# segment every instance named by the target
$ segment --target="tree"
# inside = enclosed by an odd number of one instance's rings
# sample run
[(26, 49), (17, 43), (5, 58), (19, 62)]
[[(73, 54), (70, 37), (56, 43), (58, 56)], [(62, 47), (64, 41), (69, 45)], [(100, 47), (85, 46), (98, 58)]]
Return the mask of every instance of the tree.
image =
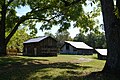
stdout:
[[(94, 28), (91, 26), (95, 25), (95, 21), (92, 19), (98, 14), (96, 13), (91, 15), (93, 16), (89, 16), (89, 13), (85, 13), (82, 7), (82, 4), (86, 4), (85, 1), (87, 0), (33, 0), (1, 0), (0, 3), (0, 55), (6, 55), (6, 46), (19, 27), (22, 25), (23, 26), (28, 26), (32, 34), (38, 33), (37, 32), (37, 28), (36, 30), (35, 26), (37, 22), (41, 22), (43, 24), (40, 27), (41, 30), (48, 29), (52, 29), (50, 28), (54, 25), (59, 25), (60, 29), (58, 30), (61, 31), (68, 29), (70, 27), (70, 23), (71, 21), (75, 22), (74, 27), (78, 26), (79, 25), (80, 27), (85, 29), (88, 30), (88, 25), (91, 25), (90, 29)], [(31, 10), (31, 11), (26, 13), (25, 15), (19, 16), (16, 15), (16, 8), (21, 8), (21, 6), (29, 6)], [(8, 31), (10, 32), (8, 36), (6, 38), (5, 36), (5, 32)], [(90, 24), (85, 25), (85, 23), (81, 23), (80, 21), (82, 21), (88, 23)]]
[(66, 41), (72, 40), (72, 39), (69, 32), (66, 30), (65, 31), (59, 32), (58, 31), (55, 35), (56, 39), (58, 42), (59, 47), (61, 47), (64, 43)]
[(32, 37), (28, 35), (25, 31), (25, 29), (19, 29), (13, 36), (10, 40), (7, 46), (7, 49), (10, 49), (11, 47), (18, 50), (18, 52), (22, 52), (23, 50), (23, 42), (31, 38)]
[(114, 4), (114, 0), (100, 0), (101, 4), (102, 11), (103, 15), (104, 26), (106, 38), (107, 46), (108, 53), (106, 63), (104, 68), (103, 71), (106, 72), (120, 73), (120, 48), (119, 50), (120, 46), (120, 0), (116, 0), (116, 5)]
[(106, 41), (104, 33), (102, 33), (100, 32), (99, 34), (91, 32), (86, 36), (86, 43), (91, 46), (95, 49), (98, 48), (103, 49), (101, 48), (106, 48)]
[(96, 33), (94, 32), (90, 32), (89, 34), (85, 35), (85, 34), (81, 32), (74, 37), (74, 41), (84, 42), (95, 49), (98, 48), (106, 48), (106, 41), (105, 36), (103, 32)]
[[(78, 17), (79, 15), (83, 14), (82, 4), (86, 2), (85, 1), (75, 0), (42, 0), (9, 0), (1, 0), (0, 3), (0, 55), (6, 55), (6, 47), (11, 38), (15, 33), (20, 26), (21, 25), (25, 26), (29, 26), (29, 30), (30, 28), (32, 33), (37, 33), (37, 31), (35, 27), (34, 27), (37, 22), (41, 22), (44, 24), (39, 28), (42, 29), (49, 29), (53, 26), (51, 25), (55, 25), (59, 24), (60, 28), (60, 31), (66, 29), (70, 26), (70, 21), (75, 21)], [(22, 15), (21, 17), (16, 15), (15, 7), (16, 8), (20, 8), (22, 6), (29, 6), (31, 10), (30, 12), (26, 13), (26, 15)], [(8, 31), (10, 32), (8, 36), (6, 38), (5, 35), (6, 31)]]
[(81, 32), (74, 37), (74, 41), (83, 42), (87, 41), (86, 40), (86, 36)]
[(98, 39), (96, 39), (95, 48), (100, 48), (100, 49), (104, 48), (102, 49), (107, 48), (106, 43), (105, 33), (103, 32), (98, 34), (97, 34), (96, 38)]
[(45, 31), (44, 36), (50, 36), (54, 38), (56, 37), (50, 32), (46, 32)]
[(90, 32), (86, 37), (86, 43), (95, 49), (96, 47), (97, 35), (94, 33)]

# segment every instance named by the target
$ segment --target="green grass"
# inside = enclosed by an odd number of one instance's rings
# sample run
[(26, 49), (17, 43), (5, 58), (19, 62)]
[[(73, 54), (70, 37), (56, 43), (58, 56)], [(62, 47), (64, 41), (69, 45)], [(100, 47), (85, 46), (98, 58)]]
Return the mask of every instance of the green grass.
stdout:
[[(0, 57), (0, 80), (111, 80), (111, 79), (108, 74), (107, 76), (104, 74), (98, 72), (101, 71), (104, 66), (105, 62), (105, 60), (97, 60), (97, 55), (90, 55), (86, 56), (78, 55), (59, 55), (56, 57), (30, 57), (22, 56), (4, 57)], [(115, 76), (114, 80), (116, 79), (117, 80), (117, 79)]]

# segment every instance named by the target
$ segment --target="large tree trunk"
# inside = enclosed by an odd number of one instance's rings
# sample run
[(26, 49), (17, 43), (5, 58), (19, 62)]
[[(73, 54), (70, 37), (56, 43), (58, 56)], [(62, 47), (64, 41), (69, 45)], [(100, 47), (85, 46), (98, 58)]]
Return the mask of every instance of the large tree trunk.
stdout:
[[(17, 21), (17, 23), (14, 28), (9, 35), (5, 38), (5, 32), (6, 24), (5, 26), (6, 18), (6, 14), (8, 6), (15, 0), (9, 0), (8, 4), (6, 4), (6, 0), (4, 0), (2, 6), (1, 16), (0, 25), (0, 56), (4, 56), (7, 55), (6, 51), (6, 47), (11, 38), (15, 33), (22, 22), (23, 23), (26, 19), (27, 21), (28, 17), (24, 17), (24, 16), (19, 19), (21, 20)], [(12, 23), (11, 22), (11, 24), (12, 24)]]
[(6, 50), (6, 46), (3, 42), (2, 45), (0, 42), (0, 56), (6, 56), (7, 55)]
[(5, 42), (5, 25), (6, 13), (6, 9), (7, 11), (5, 4), (5, 0), (4, 0), (4, 4), (2, 6), (1, 16), (1, 20), (0, 23), (1, 21), (0, 26), (0, 56), (2, 56), (6, 55), (6, 46), (7, 44)]
[(114, 4), (113, 0), (100, 0), (101, 2), (103, 17), (104, 24), (105, 30), (106, 39), (107, 43), (107, 47), (108, 53), (106, 63), (103, 70), (105, 72), (119, 73), (118, 72), (120, 73), (120, 27), (119, 23), (120, 21), (116, 16), (114, 10), (115, 10), (114, 8)]

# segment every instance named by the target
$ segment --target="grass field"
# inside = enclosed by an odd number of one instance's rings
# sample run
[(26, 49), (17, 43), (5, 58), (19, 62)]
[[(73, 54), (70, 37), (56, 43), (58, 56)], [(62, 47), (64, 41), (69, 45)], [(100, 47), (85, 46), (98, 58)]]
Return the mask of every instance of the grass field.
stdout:
[[(97, 55), (90, 55), (86, 56), (78, 55), (59, 55), (56, 57), (32, 57), (20, 56), (4, 57), (0, 57), (0, 80), (113, 80), (108, 76), (112, 76), (104, 74), (98, 72), (101, 71), (104, 66), (105, 62), (105, 60), (97, 60)], [(119, 80), (118, 78), (113, 76), (113, 79), (116, 80), (118, 79)]]

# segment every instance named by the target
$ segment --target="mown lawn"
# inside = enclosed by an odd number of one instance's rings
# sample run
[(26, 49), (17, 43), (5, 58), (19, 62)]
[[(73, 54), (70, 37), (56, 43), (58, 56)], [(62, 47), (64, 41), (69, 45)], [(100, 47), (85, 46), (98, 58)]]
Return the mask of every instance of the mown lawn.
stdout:
[(59, 55), (56, 57), (32, 57), (20, 56), (4, 57), (0, 57), (0, 80), (119, 80), (118, 77), (114, 76), (113, 75), (111, 79), (111, 75), (104, 74), (99, 72), (100, 71), (101, 71), (104, 66), (105, 62), (105, 60), (97, 60), (97, 55), (90, 55), (86, 56), (78, 55)]

